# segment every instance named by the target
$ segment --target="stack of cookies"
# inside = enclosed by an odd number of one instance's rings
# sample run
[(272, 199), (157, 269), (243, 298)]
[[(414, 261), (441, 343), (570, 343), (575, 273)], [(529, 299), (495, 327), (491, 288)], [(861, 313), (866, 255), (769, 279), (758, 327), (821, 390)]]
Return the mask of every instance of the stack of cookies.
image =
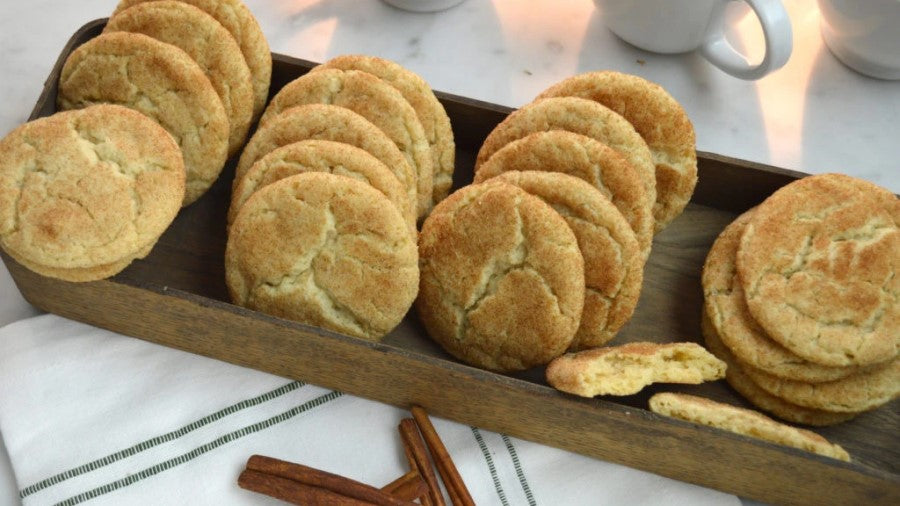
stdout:
[(405, 315), (418, 293), (419, 277), (416, 222), (449, 193), (454, 165), (455, 146), (448, 116), (424, 79), (393, 62), (369, 56), (341, 56), (327, 62), (283, 87), (266, 108), (259, 127), (246, 146), (237, 165), (229, 214), (229, 237), (226, 253), (226, 279), (233, 301), (244, 306), (362, 338), (378, 340), (396, 326)]
[(75, 50), (65, 63), (59, 83), (58, 106), (61, 110), (76, 109), (99, 103), (113, 103), (134, 109), (154, 119), (172, 135), (182, 150), (187, 177), (184, 206), (194, 202), (215, 182), (228, 157), (240, 150), (254, 117), (261, 113), (267, 97), (272, 65), (268, 46), (257, 22), (240, 0), (193, 0), (171, 1), (122, 0), (103, 33)]
[(897, 357), (900, 340), (900, 254), (900, 201), (885, 189), (839, 173), (807, 177), (781, 188), (760, 205), (739, 217), (723, 231), (712, 247), (706, 261), (702, 277), (705, 299), (703, 333), (710, 350), (728, 363), (727, 380), (737, 391), (758, 407), (788, 421), (813, 425), (835, 424), (882, 405), (900, 396), (900, 362)]
[(639, 77), (612, 72), (595, 72), (569, 78), (543, 92), (536, 101), (514, 112), (490, 133), (477, 155), (474, 185), (463, 189), (438, 205), (423, 225), (420, 240), (422, 278), (417, 308), (429, 334), (451, 354), (473, 365), (500, 371), (519, 370), (546, 363), (566, 351), (593, 348), (608, 343), (632, 316), (638, 300), (653, 236), (684, 210), (696, 184), (695, 133), (683, 109), (664, 89)]
[(127, 267), (134, 259), (146, 256), (178, 213), (185, 194), (185, 173), (181, 152), (174, 140), (160, 125), (138, 112), (116, 105), (97, 105), (75, 111), (63, 112), (22, 125), (0, 141), (0, 247), (20, 264), (42, 275), (70, 281), (92, 281), (112, 276)]

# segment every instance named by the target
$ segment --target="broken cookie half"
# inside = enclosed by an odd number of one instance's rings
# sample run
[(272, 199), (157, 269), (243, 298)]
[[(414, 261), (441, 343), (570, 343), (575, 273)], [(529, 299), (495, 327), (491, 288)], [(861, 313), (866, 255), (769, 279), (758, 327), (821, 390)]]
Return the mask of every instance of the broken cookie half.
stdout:
[(599, 348), (560, 356), (549, 364), (546, 371), (546, 377), (551, 386), (562, 391), (585, 397), (600, 395), (633, 395), (652, 383), (673, 383), (696, 384), (723, 378), (727, 365), (696, 343), (679, 343), (661, 344), (646, 342), (636, 342), (614, 347)]

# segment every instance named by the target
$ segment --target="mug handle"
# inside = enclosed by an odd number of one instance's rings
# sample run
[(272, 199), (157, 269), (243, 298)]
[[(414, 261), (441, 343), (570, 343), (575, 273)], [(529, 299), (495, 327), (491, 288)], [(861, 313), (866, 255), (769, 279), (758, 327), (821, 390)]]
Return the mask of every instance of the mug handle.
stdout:
[(726, 39), (724, 33), (725, 7), (730, 0), (724, 0), (718, 4), (709, 26), (706, 37), (701, 49), (702, 55), (714, 65), (732, 76), (748, 80), (758, 79), (786, 64), (792, 51), (792, 29), (789, 17), (780, 0), (744, 0), (749, 4), (760, 21), (766, 45), (766, 51), (762, 62), (754, 66), (750, 65), (745, 57), (736, 51)]

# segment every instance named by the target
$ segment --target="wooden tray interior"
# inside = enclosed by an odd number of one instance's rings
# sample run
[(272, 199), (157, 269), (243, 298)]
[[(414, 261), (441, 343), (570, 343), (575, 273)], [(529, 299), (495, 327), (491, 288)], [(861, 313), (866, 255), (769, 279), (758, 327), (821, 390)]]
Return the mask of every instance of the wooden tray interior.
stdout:
[[(759, 203), (776, 189), (802, 174), (700, 152), (699, 185), (685, 213), (654, 240), (653, 251), (646, 268), (642, 296), (635, 315), (612, 344), (634, 341), (700, 341), (699, 318), (702, 299), (699, 277), (703, 262), (713, 240), (739, 213)], [(186, 292), (215, 302), (230, 303), (224, 283), (223, 256), (226, 238), (225, 225), (235, 161), (231, 159), (217, 183), (199, 201), (183, 210), (147, 258), (137, 261), (111, 281), (125, 285)], [(814, 430), (832, 441), (841, 444), (855, 459), (848, 467), (898, 486), (900, 470), (900, 407), (894, 403), (844, 424)], [(485, 136), (511, 111), (506, 108), (446, 94), (438, 93), (451, 119), (457, 146), (457, 167), (453, 186), (459, 187), (471, 182), (474, 158)], [(635, 396), (578, 401), (603, 409), (646, 409), (648, 396), (660, 391), (684, 391), (743, 406), (750, 406), (722, 381), (698, 386), (655, 385)], [(388, 349), (404, 350), (413, 356), (429, 357), (451, 365), (457, 362), (429, 340), (413, 312), (383, 341)], [(313, 63), (275, 54), (271, 94), (312, 67)], [(46, 116), (55, 112), (56, 78), (60, 70), (58, 64), (32, 117)], [(511, 376), (542, 389), (549, 390), (543, 378), (543, 367)], [(78, 44), (98, 34), (104, 23), (100, 20), (86, 26), (73, 40)], [(711, 432), (694, 430), (699, 445)], [(32, 296), (32, 302), (42, 306), (41, 301)], [(14, 276), (25, 294), (19, 276)], [(772, 472), (780, 472), (775, 461)], [(779, 497), (761, 494), (761, 498)], [(13, 262), (4, 255), (8, 266)]]

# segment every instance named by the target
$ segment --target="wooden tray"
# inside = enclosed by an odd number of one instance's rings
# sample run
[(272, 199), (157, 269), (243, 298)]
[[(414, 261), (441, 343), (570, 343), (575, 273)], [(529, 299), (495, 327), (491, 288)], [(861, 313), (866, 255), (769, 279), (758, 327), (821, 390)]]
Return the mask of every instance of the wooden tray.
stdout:
[[(466, 366), (452, 359), (430, 341), (413, 313), (381, 343), (371, 343), (230, 305), (224, 282), (225, 219), (234, 167), (233, 159), (213, 188), (199, 201), (183, 210), (147, 258), (136, 262), (113, 279), (81, 284), (63, 282), (35, 274), (2, 255), (23, 297), (41, 309), (131, 336), (402, 407), (419, 404), (435, 415), (766, 502), (803, 504), (838, 503), (900, 504), (900, 414), (896, 403), (839, 426), (816, 430), (849, 451), (854, 462), (843, 462), (659, 416), (647, 410), (647, 398), (656, 391), (679, 390), (741, 405), (747, 404), (723, 382), (693, 387), (655, 386), (638, 395), (623, 398), (585, 399), (563, 394), (545, 385), (542, 368), (509, 377)], [(614, 343), (638, 340), (699, 341), (699, 318), (702, 299), (699, 277), (708, 248), (719, 232), (737, 215), (803, 174), (700, 152), (699, 186), (685, 213), (655, 239), (638, 310)], [(475, 154), (489, 131), (511, 111), (507, 108), (438, 92), (451, 119), (457, 143), (456, 187), (470, 183)], [(37, 118), (54, 113), (58, 79), (64, 59), (74, 48), (100, 33), (106, 20), (90, 21), (75, 34), (64, 49), (30, 118)], [(274, 54), (272, 94), (315, 64)]]

